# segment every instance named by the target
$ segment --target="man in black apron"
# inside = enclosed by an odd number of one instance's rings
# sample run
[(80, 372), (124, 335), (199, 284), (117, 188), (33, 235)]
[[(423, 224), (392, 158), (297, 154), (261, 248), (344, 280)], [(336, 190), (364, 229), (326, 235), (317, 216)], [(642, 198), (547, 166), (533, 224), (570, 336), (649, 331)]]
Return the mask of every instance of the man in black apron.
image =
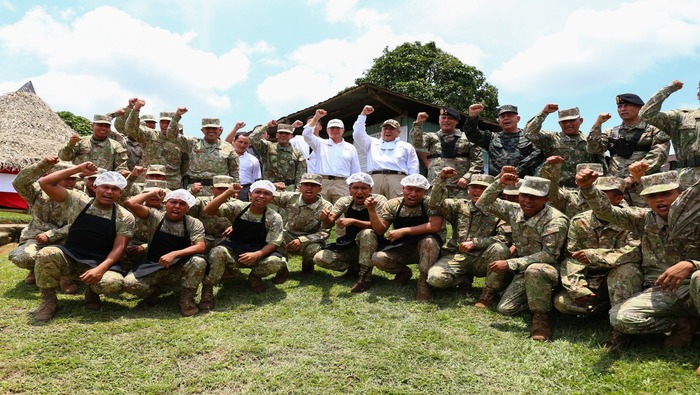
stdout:
[[(403, 196), (389, 200), (381, 211), (376, 210), (376, 205), (374, 199), (367, 199), (364, 204), (368, 209), (373, 230), (380, 235), (386, 234), (386, 239), (380, 243), (379, 249), (372, 257), (372, 264), (383, 271), (396, 274), (395, 281), (404, 286), (411, 278), (413, 271), (406, 265), (418, 262), (419, 274), (416, 297), (418, 301), (427, 301), (432, 299), (432, 292), (426, 280), (428, 271), (439, 257), (442, 240), (438, 234), (444, 220), (435, 209), (429, 209), (429, 198), (425, 197), (430, 185), (427, 179), (418, 173), (404, 177), (401, 182)], [(393, 230), (386, 232), (392, 224)]]
[(72, 224), (64, 245), (46, 247), (37, 254), (36, 269), (37, 284), (41, 291), (42, 304), (35, 314), (36, 321), (48, 321), (55, 315), (57, 304), (55, 289), (58, 285), (61, 276), (79, 279), (86, 284), (85, 302), (87, 309), (96, 310), (101, 307), (100, 294), (121, 292), (124, 274), (119, 262), (129, 240), (133, 236), (135, 221), (132, 214), (116, 203), (127, 184), (126, 178), (115, 172), (106, 172), (98, 176), (95, 181), (95, 198), (91, 199), (84, 194), (67, 190), (59, 185), (60, 181), (80, 172), (91, 174), (97, 172), (97, 167), (89, 161), (83, 164), (50, 174), (40, 180), (40, 185), (50, 198), (60, 203), (66, 214)]
[(372, 197), (378, 210), (387, 202), (384, 196), (371, 193), (374, 182), (371, 176), (365, 173), (355, 173), (346, 179), (349, 189), (350, 196), (341, 197), (334, 205), (331, 211), (325, 210), (321, 212), (321, 218), (325, 227), (331, 227), (335, 223), (338, 228), (345, 228), (346, 233), (342, 236), (338, 237), (335, 242), (326, 246), (314, 256), (313, 261), (318, 266), (337, 271), (347, 271), (348, 275), (359, 274), (360, 280), (352, 287), (351, 292), (357, 293), (367, 291), (371, 286), (371, 274), (372, 268), (371, 257), (377, 247), (378, 240), (377, 235), (371, 228), (368, 211), (365, 206), (365, 202), (368, 198)]
[[(148, 254), (124, 279), (124, 290), (145, 299), (146, 304), (156, 304), (161, 285), (181, 285), (180, 308), (183, 316), (191, 316), (200, 311), (193, 300), (206, 271), (207, 263), (203, 256), (197, 254), (205, 253), (204, 226), (200, 220), (187, 215), (189, 207), (195, 203), (195, 198), (183, 188), (166, 194), (162, 189), (155, 189), (140, 194), (128, 200), (125, 205), (136, 217), (146, 221), (149, 235)], [(144, 202), (156, 196), (165, 196), (165, 212), (145, 206)]]
[[(230, 200), (240, 189), (240, 185), (232, 184), (228, 189), (205, 206), (204, 213), (208, 215), (218, 215), (229, 219), (232, 225), (232, 230), (228, 237), (210, 251), (209, 257), (210, 269), (203, 281), (202, 296), (199, 307), (208, 310), (214, 308), (213, 287), (219, 283), (227, 266), (251, 269), (248, 279), (249, 286), (256, 293), (262, 292), (267, 288), (262, 278), (278, 273), (282, 267), (286, 267), (286, 259), (277, 251), (282, 245), (283, 222), (280, 215), (267, 207), (272, 202), (275, 187), (269, 180), (261, 180), (253, 183), (250, 188), (249, 203), (234, 199)], [(281, 285), (284, 279), (276, 276), (273, 282)]]

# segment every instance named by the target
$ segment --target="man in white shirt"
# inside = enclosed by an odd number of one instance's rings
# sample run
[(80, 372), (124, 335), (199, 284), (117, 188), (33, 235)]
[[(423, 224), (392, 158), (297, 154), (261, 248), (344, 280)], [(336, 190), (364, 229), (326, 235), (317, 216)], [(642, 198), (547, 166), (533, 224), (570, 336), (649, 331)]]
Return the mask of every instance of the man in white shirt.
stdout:
[(250, 145), (249, 133), (243, 132), (235, 134), (233, 143), (234, 149), (239, 159), (239, 174), (241, 185), (243, 188), (239, 194), (239, 200), (248, 201), (248, 194), (250, 185), (257, 180), (262, 178), (260, 163), (258, 159), (247, 151)]
[(343, 140), (344, 124), (340, 119), (331, 119), (326, 127), (330, 139), (322, 139), (314, 134), (314, 130), (320, 119), (328, 113), (324, 109), (318, 109), (313, 117), (306, 125), (302, 134), (305, 140), (316, 154), (315, 172), (323, 177), (322, 197), (334, 204), (340, 197), (348, 195), (348, 188), (344, 180), (352, 174), (360, 172), (359, 159), (355, 147), (350, 143)]
[(401, 196), (402, 192), (401, 180), (407, 175), (419, 173), (419, 163), (415, 149), (411, 144), (401, 141), (399, 136), (401, 131), (399, 122), (393, 119), (385, 120), (381, 126), (381, 138), (370, 137), (366, 131), (366, 119), (368, 115), (374, 112), (374, 108), (366, 104), (353, 127), (353, 138), (367, 154), (366, 170), (373, 178), (375, 185), (374, 190), (378, 193), (383, 195), (389, 199)]

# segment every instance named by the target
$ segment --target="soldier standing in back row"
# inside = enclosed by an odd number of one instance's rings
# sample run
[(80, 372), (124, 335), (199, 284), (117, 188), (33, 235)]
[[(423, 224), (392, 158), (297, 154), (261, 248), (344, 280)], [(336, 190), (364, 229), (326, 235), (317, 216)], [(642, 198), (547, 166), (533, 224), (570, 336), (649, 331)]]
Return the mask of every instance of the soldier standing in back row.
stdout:
[(444, 107), (440, 112), (439, 120), (440, 130), (435, 133), (423, 133), (422, 125), (428, 118), (428, 114), (422, 111), (418, 114), (410, 134), (417, 151), (427, 153), (427, 158), (431, 161), (425, 165), (428, 169), (428, 179), (432, 183), (440, 172), (443, 167), (451, 167), (457, 170), (457, 174), (448, 181), (448, 191), (449, 197), (458, 198), (467, 198), (467, 193), (466, 189), (472, 174), (483, 173), (483, 159), (481, 149), (464, 136), (462, 132), (457, 129), (457, 125), (462, 118), (456, 110)]
[(639, 186), (634, 183), (628, 168), (631, 163), (642, 160), (649, 165), (649, 174), (658, 173), (668, 158), (670, 143), (670, 137), (664, 132), (642, 120), (639, 114), (640, 110), (644, 103), (640, 97), (634, 94), (627, 93), (616, 96), (617, 111), (622, 121), (621, 125), (601, 131), (601, 125), (611, 118), (610, 113), (601, 113), (592, 127), (587, 139), (587, 150), (591, 153), (602, 154), (607, 150), (611, 151), (610, 166), (608, 174), (615, 177), (625, 178), (626, 184), (625, 199), (631, 206), (646, 207), (646, 201), (639, 194)]
[[(280, 189), (292, 192), (296, 190), (300, 183), (301, 177), (306, 171), (306, 159), (302, 152), (290, 144), (294, 129), (303, 126), (302, 121), (296, 121), (292, 125), (280, 124), (273, 120), (267, 123), (269, 124), (256, 128), (249, 136), (251, 143), (259, 154), (262, 164), (263, 174), (263, 178), (272, 182)], [(262, 138), (264, 134), (269, 133), (269, 129), (276, 129), (277, 142), (275, 143)]]
[(61, 160), (68, 161), (78, 164), (89, 161), (98, 167), (103, 168), (109, 171), (126, 171), (127, 151), (121, 144), (114, 140), (108, 138), (111, 131), (111, 117), (104, 115), (95, 115), (92, 124), (93, 134), (82, 138), (76, 134), (72, 135), (67, 145), (60, 150), (58, 155)]

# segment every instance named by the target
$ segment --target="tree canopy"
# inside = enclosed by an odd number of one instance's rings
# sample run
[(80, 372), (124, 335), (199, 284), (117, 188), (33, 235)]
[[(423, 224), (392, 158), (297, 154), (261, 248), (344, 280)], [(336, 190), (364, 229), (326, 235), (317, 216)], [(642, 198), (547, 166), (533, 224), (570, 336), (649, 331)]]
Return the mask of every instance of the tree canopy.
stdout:
[(92, 122), (88, 119), (82, 116), (76, 115), (69, 111), (60, 111), (56, 113), (63, 121), (80, 135), (83, 136), (89, 136), (93, 134), (92, 126)]
[(390, 51), (386, 46), (381, 56), (375, 59), (372, 67), (364, 72), (363, 76), (355, 80), (356, 84), (370, 83), (428, 102), (466, 112), (472, 103), (484, 103), (486, 116), (495, 118), (498, 104), (498, 89), (487, 82), (482, 72), (473, 66), (467, 65), (454, 56), (439, 49), (433, 41), (423, 45), (419, 42), (409, 43), (407, 42)]

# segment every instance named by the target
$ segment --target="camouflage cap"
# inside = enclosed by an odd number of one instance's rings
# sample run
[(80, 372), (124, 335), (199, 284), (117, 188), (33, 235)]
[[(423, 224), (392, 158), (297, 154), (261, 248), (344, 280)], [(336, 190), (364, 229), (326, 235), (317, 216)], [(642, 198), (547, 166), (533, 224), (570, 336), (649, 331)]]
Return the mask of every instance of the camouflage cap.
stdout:
[(288, 133), (293, 134), (293, 129), (292, 125), (288, 124), (278, 124), (277, 129), (277, 133)]
[(145, 192), (158, 188), (165, 190), (167, 190), (168, 185), (166, 180), (146, 180), (144, 184), (142, 185), (144, 186), (143, 191)]
[(106, 124), (111, 125), (111, 117), (106, 115), (95, 114), (93, 118), (93, 123), (96, 124)]
[(519, 189), (522, 185), (522, 180), (520, 180), (515, 184), (506, 186), (502, 193), (506, 195), (516, 196), (520, 193)]
[(146, 172), (146, 176), (151, 175), (161, 175), (166, 176), (165, 169), (165, 165), (153, 164), (149, 165)]
[(218, 175), (213, 177), (212, 187), (217, 188), (229, 188), (230, 186), (234, 181), (235, 180), (231, 177), (226, 175)]
[(604, 169), (602, 164), (598, 163), (580, 163), (576, 165), (576, 173), (583, 169), (590, 169), (599, 174), (602, 175), (604, 174)]
[(517, 106), (507, 104), (509, 105), (503, 105), (498, 108), (498, 114), (499, 116), (502, 114), (511, 112), (512, 113), (518, 114), (518, 110)]
[(676, 189), (680, 187), (678, 171), (669, 171), (643, 176), (641, 180), (643, 189), (640, 193), (641, 196), (662, 192), (664, 192)]
[(624, 104), (626, 103), (635, 105), (639, 106), (643, 106), (644, 102), (638, 95), (630, 93), (626, 93), (624, 94), (620, 94), (616, 96), (616, 104)]
[(393, 119), (388, 119), (382, 123), (381, 127), (388, 126), (395, 129), (399, 130), (401, 126), (399, 122)]
[(211, 127), (219, 128), (221, 126), (220, 124), (220, 120), (217, 118), (202, 118), (202, 128), (206, 128)]
[(300, 184), (309, 183), (313, 184), (322, 185), (322, 176), (318, 174), (306, 173), (304, 173), (301, 178), (300, 183)]
[(140, 121), (147, 122), (157, 122), (154, 115), (149, 114), (145, 114), (140, 116)]
[(469, 181), (469, 185), (478, 185), (489, 186), (495, 181), (495, 177), (487, 174), (472, 174), (472, 175)]
[(525, 176), (522, 184), (519, 189), (519, 194), (527, 194), (540, 197), (546, 197), (548, 194), (551, 182), (550, 180), (544, 178), (531, 176)]
[(173, 112), (161, 112), (160, 115), (160, 121), (166, 120), (170, 122), (175, 115), (175, 113)]
[(624, 193), (626, 186), (626, 182), (624, 179), (617, 177), (599, 177), (594, 184), (596, 188), (602, 191), (617, 190)]
[(440, 115), (443, 116), (449, 116), (455, 119), (459, 122), (461, 119), (461, 117), (458, 111), (454, 109), (445, 107), (440, 109)]
[[(58, 163), (53, 166), (50, 172), (52, 173), (68, 169), (76, 165), (73, 164), (73, 163), (65, 161), (59, 161)], [(78, 177), (77, 173), (71, 177)]]
[(573, 107), (575, 108), (571, 108), (558, 111), (559, 121), (573, 120), (581, 118), (580, 117), (580, 112), (578, 108), (579, 107)]

